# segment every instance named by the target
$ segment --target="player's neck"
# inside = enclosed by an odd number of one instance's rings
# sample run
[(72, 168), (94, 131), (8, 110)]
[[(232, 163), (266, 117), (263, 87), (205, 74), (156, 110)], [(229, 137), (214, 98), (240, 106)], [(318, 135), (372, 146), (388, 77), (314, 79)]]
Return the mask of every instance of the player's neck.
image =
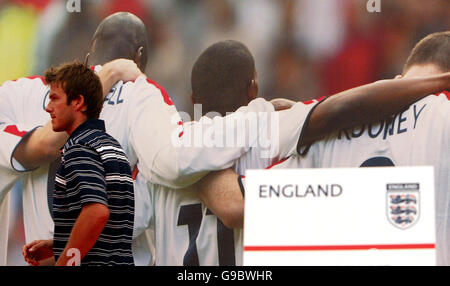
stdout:
[(437, 75), (443, 73), (443, 72), (437, 65), (430, 63), (426, 64), (418, 65), (412, 65), (404, 75), (403, 77), (406, 78), (413, 78), (420, 77)]
[(82, 114), (78, 114), (74, 119), (71, 125), (66, 130), (67, 133), (70, 137), (74, 131), (82, 124), (86, 121), (87, 121), (87, 119), (86, 115)]

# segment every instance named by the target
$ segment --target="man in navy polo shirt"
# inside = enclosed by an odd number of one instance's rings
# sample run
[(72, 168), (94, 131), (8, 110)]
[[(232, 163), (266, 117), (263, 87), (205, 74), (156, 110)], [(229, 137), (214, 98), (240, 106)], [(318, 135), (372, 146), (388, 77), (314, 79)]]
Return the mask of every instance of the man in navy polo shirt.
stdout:
[(62, 162), (55, 179), (55, 190), (53, 198), (53, 209), (55, 228), (53, 240), (34, 241), (25, 247), (26, 261), (33, 264), (40, 260), (54, 256), (56, 265), (134, 265), (131, 248), (134, 216), (134, 199), (133, 184), (129, 162), (119, 143), (105, 132), (104, 122), (98, 119), (103, 103), (102, 86), (97, 75), (84, 64), (73, 63), (46, 70), (45, 79), (50, 86), (50, 102), (45, 110), (51, 115), (53, 130), (57, 132), (66, 131), (70, 136), (62, 150)]

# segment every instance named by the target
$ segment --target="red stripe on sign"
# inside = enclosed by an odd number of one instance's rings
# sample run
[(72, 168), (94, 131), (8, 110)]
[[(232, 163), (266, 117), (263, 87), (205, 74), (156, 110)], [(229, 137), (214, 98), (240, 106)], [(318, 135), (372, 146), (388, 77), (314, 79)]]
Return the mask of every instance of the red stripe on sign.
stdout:
[(345, 250), (359, 250), (382, 249), (434, 249), (436, 244), (391, 244), (389, 245), (333, 245), (311, 246), (245, 246), (244, 249), (246, 251), (322, 251)]
[(166, 104), (170, 105), (170, 106), (174, 105), (173, 101), (170, 98), (168, 94), (164, 88), (155, 82), (148, 78), (147, 77), (147, 82), (153, 85), (160, 90), (161, 93)]
[(9, 125), (4, 129), (4, 133), (5, 132), (21, 137), (26, 136), (24, 135), (28, 132), (26, 131), (19, 131), (16, 125)]

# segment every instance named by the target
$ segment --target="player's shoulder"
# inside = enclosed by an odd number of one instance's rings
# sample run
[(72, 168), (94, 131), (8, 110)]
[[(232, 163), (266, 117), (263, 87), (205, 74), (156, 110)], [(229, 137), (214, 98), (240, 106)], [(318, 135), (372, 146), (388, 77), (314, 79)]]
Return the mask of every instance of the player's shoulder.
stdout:
[(418, 101), (418, 102), (422, 102), (436, 104), (436, 105), (443, 104), (449, 104), (450, 102), (450, 92), (448, 91), (441, 91), (427, 96)]
[(113, 151), (115, 152), (124, 153), (123, 149), (116, 139), (104, 131), (96, 129), (92, 129), (84, 132), (75, 137), (68, 140), (64, 147), (64, 151), (67, 153), (71, 153), (73, 151), (85, 152), (90, 153), (94, 152), (100, 155), (105, 152)]
[(436, 117), (437, 114), (445, 113), (446, 118), (447, 117), (450, 110), (450, 92), (446, 91), (442, 91), (442, 92), (435, 93), (423, 98), (414, 104), (410, 105), (412, 106), (416, 105), (427, 106), (427, 109), (429, 113), (433, 113)]
[(253, 111), (258, 112), (271, 112), (275, 110), (273, 104), (269, 101), (263, 98), (256, 98), (251, 101), (247, 106), (243, 106), (236, 110), (235, 114), (236, 113), (244, 112), (245, 113)]
[(24, 77), (17, 79), (11, 80), (14, 82), (27, 82), (32, 83), (30, 82), (37, 83), (43, 85), (47, 85), (43, 76), (39, 75), (32, 75), (30, 76)]
[(300, 101), (293, 105), (289, 110), (290, 110), (293, 112), (299, 112), (303, 111), (309, 114), (313, 110), (317, 107), (317, 105), (321, 103), (327, 99), (329, 97), (325, 96), (323, 96), (318, 98), (304, 101)]
[[(110, 94), (117, 92), (123, 102), (134, 102), (138, 104), (142, 104), (142, 100), (146, 100), (152, 98), (161, 98), (168, 106), (173, 106), (174, 104), (165, 88), (161, 85), (146, 75), (142, 74), (133, 81), (124, 82), (120, 81), (114, 86)], [(92, 66), (91, 69), (95, 70), (98, 73), (102, 68), (101, 64), (96, 66)], [(132, 100), (126, 100), (127, 98)]]
[(443, 92), (439, 92), (433, 95), (435, 96), (441, 101), (443, 102), (450, 103), (450, 92), (448, 91), (441, 91)]
[(17, 86), (29, 86), (33, 85), (41, 87), (46, 87), (47, 85), (43, 76), (37, 75), (32, 75), (34, 76), (29, 76), (15, 79), (6, 81), (1, 85), (2, 87)]
[(109, 138), (106, 132), (95, 128), (90, 128), (74, 134), (69, 138), (64, 147), (67, 150), (75, 148), (81, 148), (85, 147), (89, 148), (96, 145), (102, 142), (109, 141)]
[(79, 144), (82, 144), (91, 148), (98, 149), (102, 150), (102, 147), (106, 147), (106, 146), (122, 149), (121, 145), (120, 145), (116, 139), (105, 131), (97, 129), (93, 129), (85, 132), (85, 135), (81, 138), (78, 141)]
[(127, 82), (123, 84), (123, 88), (125, 92), (129, 96), (146, 99), (155, 98), (162, 99), (166, 104), (170, 106), (174, 105), (174, 104), (165, 88), (161, 85), (155, 81), (145, 75), (141, 75), (134, 81)]

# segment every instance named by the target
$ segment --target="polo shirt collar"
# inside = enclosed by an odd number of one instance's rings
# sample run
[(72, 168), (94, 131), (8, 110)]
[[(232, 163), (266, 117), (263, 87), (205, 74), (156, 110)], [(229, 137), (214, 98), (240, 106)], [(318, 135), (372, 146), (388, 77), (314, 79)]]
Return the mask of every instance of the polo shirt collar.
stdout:
[(78, 126), (70, 136), (69, 139), (73, 138), (83, 132), (83, 131), (95, 129), (103, 131), (105, 131), (105, 124), (103, 120), (97, 119), (87, 119), (87, 120)]

